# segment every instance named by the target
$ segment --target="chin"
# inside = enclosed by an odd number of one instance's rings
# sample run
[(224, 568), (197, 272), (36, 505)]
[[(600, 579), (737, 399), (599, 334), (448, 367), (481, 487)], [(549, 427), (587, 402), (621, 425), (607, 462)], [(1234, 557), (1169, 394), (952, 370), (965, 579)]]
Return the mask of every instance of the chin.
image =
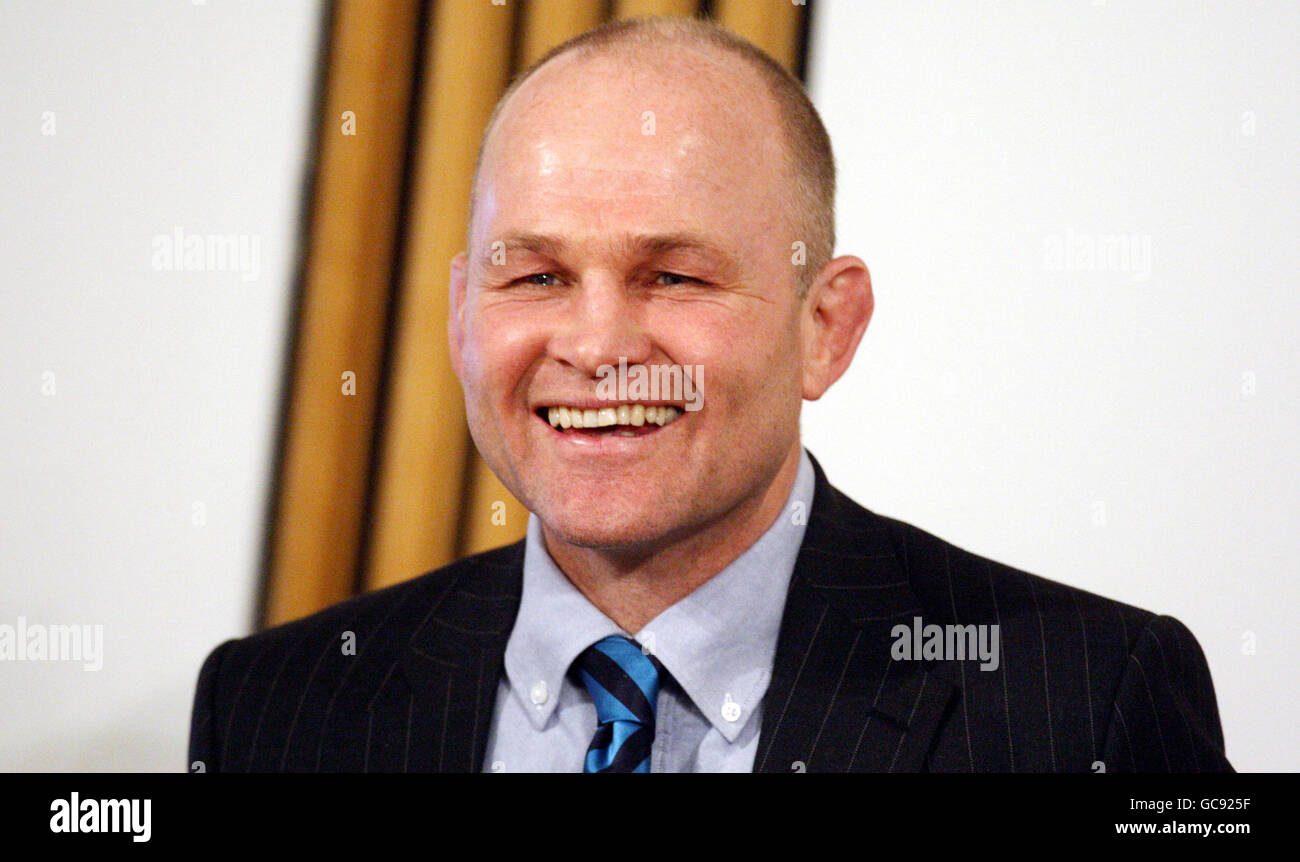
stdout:
[(547, 529), (567, 543), (584, 548), (634, 548), (657, 543), (677, 528), (676, 518), (664, 517), (678, 513), (612, 508), (606, 503), (598, 502), (590, 506), (578, 507), (567, 505), (544, 508), (538, 515)]

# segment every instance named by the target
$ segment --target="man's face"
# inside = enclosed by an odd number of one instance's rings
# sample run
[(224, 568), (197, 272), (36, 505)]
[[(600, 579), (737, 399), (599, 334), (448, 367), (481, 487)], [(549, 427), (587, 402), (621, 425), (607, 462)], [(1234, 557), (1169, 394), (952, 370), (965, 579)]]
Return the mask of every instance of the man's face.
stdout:
[[(452, 352), (463, 385), (472, 437), (491, 468), (552, 534), (575, 545), (611, 548), (648, 548), (690, 533), (761, 497), (782, 465), (797, 455), (801, 395), (801, 312), (791, 248), (797, 239), (776, 112), (751, 71), (728, 59), (684, 49), (660, 59), (565, 56), (538, 71), (507, 103), (483, 155), (468, 257), (453, 264)], [(604, 401), (598, 393), (602, 365), (617, 368), (622, 358), (628, 367), (672, 365), (704, 368), (699, 383), (700, 410), (685, 411), (682, 393)], [(676, 405), (679, 416), (667, 424), (558, 429), (549, 422), (549, 408), (616, 408), (620, 404)]]

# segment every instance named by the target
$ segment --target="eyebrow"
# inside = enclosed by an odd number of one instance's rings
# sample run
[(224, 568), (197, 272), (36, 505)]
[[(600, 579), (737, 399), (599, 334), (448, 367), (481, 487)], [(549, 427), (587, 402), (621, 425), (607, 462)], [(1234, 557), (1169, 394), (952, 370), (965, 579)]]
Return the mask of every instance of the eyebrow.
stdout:
[[(622, 235), (615, 240), (616, 247), (627, 256), (652, 256), (677, 251), (696, 252), (717, 258), (726, 265), (733, 266), (735, 262), (732, 256), (714, 243), (696, 234), (686, 232), (645, 235)], [(484, 259), (490, 259), (496, 242), (503, 242), (507, 253), (522, 250), (554, 258), (560, 257), (569, 245), (560, 237), (546, 234), (514, 233), (499, 238), (490, 245), (483, 255)]]

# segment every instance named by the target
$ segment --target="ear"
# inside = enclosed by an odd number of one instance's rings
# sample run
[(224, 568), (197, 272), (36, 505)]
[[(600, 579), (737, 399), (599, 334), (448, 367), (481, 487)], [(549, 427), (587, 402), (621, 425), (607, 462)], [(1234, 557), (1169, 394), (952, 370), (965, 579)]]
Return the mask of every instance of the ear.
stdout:
[(458, 379), (462, 379), (462, 352), (465, 338), (464, 319), (467, 286), (466, 253), (462, 252), (454, 257), (450, 265), (448, 318), (448, 338), (451, 362)]
[(841, 256), (827, 263), (810, 288), (802, 314), (803, 398), (816, 401), (849, 367), (874, 311), (874, 299), (869, 271), (863, 261), (854, 256)]

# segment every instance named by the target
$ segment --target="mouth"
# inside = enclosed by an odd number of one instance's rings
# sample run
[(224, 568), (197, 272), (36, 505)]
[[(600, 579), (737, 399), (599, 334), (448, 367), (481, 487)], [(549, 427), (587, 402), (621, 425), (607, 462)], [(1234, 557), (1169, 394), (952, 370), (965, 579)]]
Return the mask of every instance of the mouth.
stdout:
[(535, 412), (538, 417), (549, 424), (551, 428), (561, 434), (591, 437), (639, 437), (655, 433), (679, 418), (682, 412), (679, 408), (669, 405), (623, 404), (614, 406), (591, 408), (562, 405), (539, 407)]

